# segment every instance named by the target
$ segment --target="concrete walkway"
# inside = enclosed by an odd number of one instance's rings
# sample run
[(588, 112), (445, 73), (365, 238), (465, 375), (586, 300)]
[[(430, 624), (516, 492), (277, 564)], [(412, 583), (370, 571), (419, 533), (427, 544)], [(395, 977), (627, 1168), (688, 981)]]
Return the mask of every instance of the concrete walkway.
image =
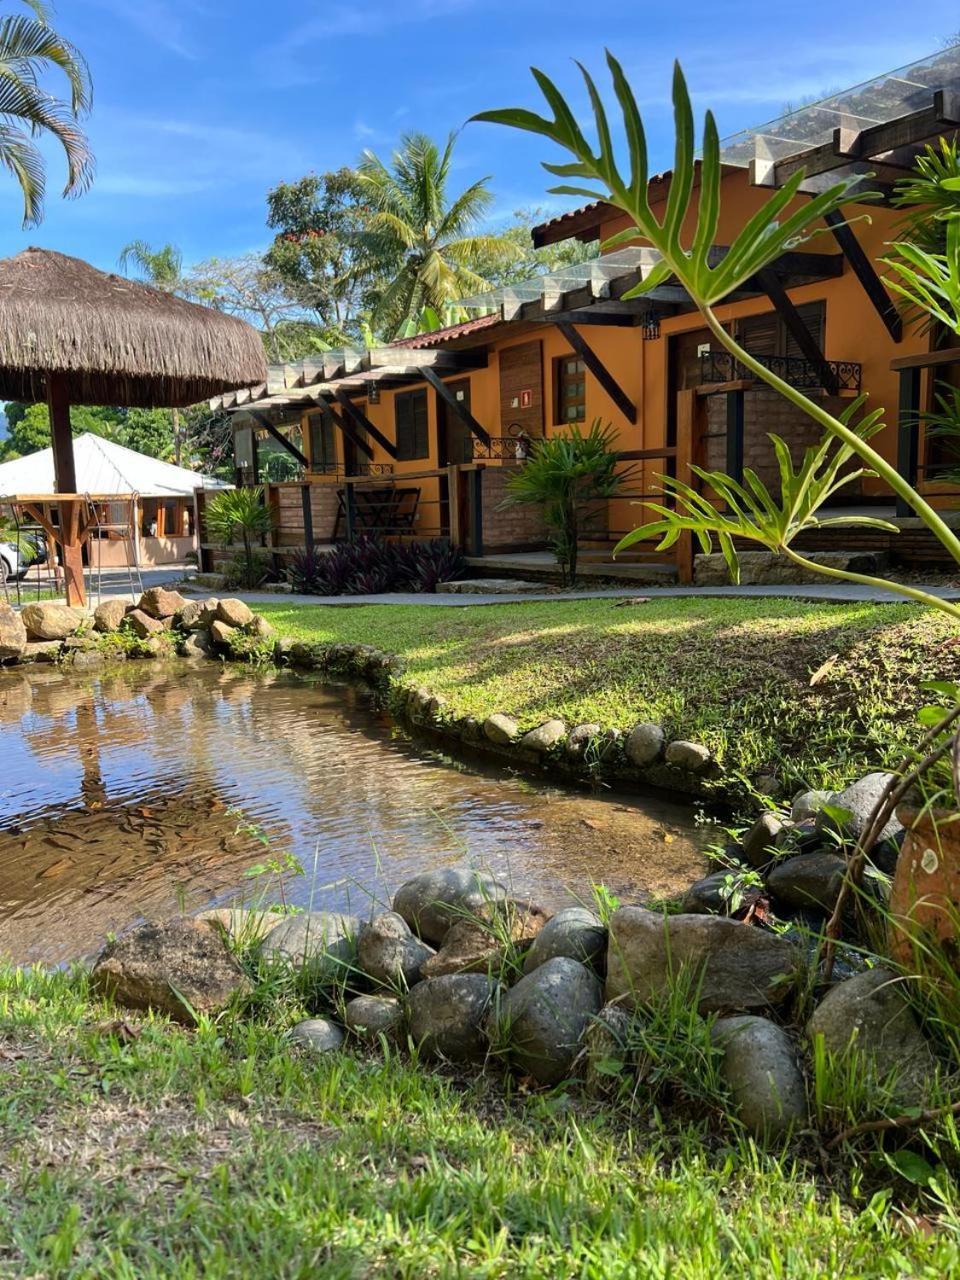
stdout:
[[(299, 606), (357, 607), (363, 605), (417, 605), (431, 607), (456, 608), (530, 602), (556, 602), (591, 599), (670, 598), (698, 597), (711, 598), (786, 598), (813, 602), (858, 603), (903, 602), (904, 598), (892, 592), (846, 584), (825, 582), (810, 585), (770, 586), (668, 587), (625, 587), (592, 589), (583, 591), (504, 594), (441, 594), (399, 593), (328, 597), (255, 591), (238, 591), (231, 593), (252, 604), (273, 604)], [(183, 583), (184, 574), (193, 571), (182, 565), (142, 571), (143, 587), (176, 585), (187, 594), (213, 595), (212, 591)], [(105, 571), (103, 577), (103, 597), (130, 598), (129, 582), (125, 571)], [(960, 586), (923, 586), (924, 591), (945, 600), (960, 601)], [(23, 597), (25, 603), (31, 598), (29, 586), (24, 584)]]

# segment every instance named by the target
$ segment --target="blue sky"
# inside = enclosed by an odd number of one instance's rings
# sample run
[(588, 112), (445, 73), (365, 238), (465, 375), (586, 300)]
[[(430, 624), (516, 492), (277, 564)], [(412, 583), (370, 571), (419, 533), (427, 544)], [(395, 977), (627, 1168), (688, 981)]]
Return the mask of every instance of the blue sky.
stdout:
[[(788, 102), (849, 85), (933, 51), (960, 23), (955, 0), (927, 0), (904, 21), (904, 6), (887, 0), (810, 0), (798, 7), (777, 0), (671, 4), (613, 0), (597, 7), (567, 0), (365, 0), (351, 5), (321, 0), (60, 0), (55, 21), (86, 52), (94, 76), (95, 100), (89, 129), (99, 165), (94, 189), (76, 201), (61, 201), (62, 164), (52, 150), (47, 218), (40, 228), (22, 232), (19, 200), (13, 181), (0, 174), (0, 257), (34, 243), (82, 256), (111, 269), (123, 244), (133, 238), (179, 243), (188, 262), (263, 248), (270, 237), (264, 223), (265, 193), (275, 182), (353, 162), (365, 146), (386, 154), (404, 130), (421, 129), (441, 137), (484, 107), (539, 104), (527, 67), (534, 61), (570, 89), (577, 87), (571, 56), (599, 71), (605, 43), (620, 56), (645, 107), (654, 167), (667, 167), (671, 140), (667, 101), (672, 58), (680, 55), (699, 106), (713, 105), (723, 134), (767, 120)], [(551, 156), (545, 143), (491, 126), (470, 124), (463, 132), (457, 150), (457, 184), (490, 174), (499, 219), (521, 206), (567, 207), (571, 202), (544, 197), (549, 181), (537, 162)]]

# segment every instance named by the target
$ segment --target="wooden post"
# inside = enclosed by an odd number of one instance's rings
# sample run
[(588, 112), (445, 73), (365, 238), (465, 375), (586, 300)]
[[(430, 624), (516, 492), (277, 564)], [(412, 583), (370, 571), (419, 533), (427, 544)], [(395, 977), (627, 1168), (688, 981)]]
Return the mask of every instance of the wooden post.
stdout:
[[(697, 398), (694, 390), (680, 390), (677, 395), (676, 446), (676, 478), (690, 484), (693, 478), (689, 466), (694, 460)], [(692, 533), (684, 530), (675, 545), (676, 564), (678, 580), (681, 585), (691, 585), (694, 579), (694, 550)]]
[[(55, 478), (56, 492), (75, 494), (77, 489), (75, 465), (69, 411), (69, 402), (65, 380), (61, 376), (50, 374), (47, 381), (48, 391), (47, 399), (50, 420)], [(61, 543), (61, 552), (67, 605), (82, 606), (86, 603), (79, 524), (80, 518), (79, 502), (75, 499), (59, 503)]]
[(744, 424), (745, 392), (741, 389), (726, 392), (726, 472), (738, 483), (743, 483), (744, 453)]
[(448, 534), (450, 542), (455, 546), (462, 547), (463, 543), (462, 518), (461, 504), (462, 500), (461, 473), (458, 465), (449, 465), (446, 469), (447, 473), (449, 516), (449, 525)]

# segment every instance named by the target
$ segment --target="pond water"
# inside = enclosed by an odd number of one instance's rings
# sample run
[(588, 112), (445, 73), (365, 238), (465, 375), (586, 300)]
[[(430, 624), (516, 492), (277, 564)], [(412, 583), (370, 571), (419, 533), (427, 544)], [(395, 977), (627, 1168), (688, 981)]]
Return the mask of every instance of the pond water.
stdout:
[(597, 796), (532, 783), (504, 771), (458, 766), (399, 733), (363, 692), (282, 673), (203, 667), (153, 667), (131, 663), (94, 678), (43, 668), (0, 671), (0, 954), (19, 962), (57, 963), (91, 954), (107, 936), (141, 918), (225, 903), (279, 898), (276, 874), (248, 875), (253, 866), (291, 854), (304, 868), (284, 875), (286, 900), (302, 906), (369, 912), (372, 900), (384, 904), (404, 878), (435, 865), (471, 865), (495, 872), (515, 889), (551, 907), (589, 898), (591, 883), (601, 881), (624, 900), (637, 901), (684, 887), (703, 873), (702, 838), (685, 806), (660, 800)]

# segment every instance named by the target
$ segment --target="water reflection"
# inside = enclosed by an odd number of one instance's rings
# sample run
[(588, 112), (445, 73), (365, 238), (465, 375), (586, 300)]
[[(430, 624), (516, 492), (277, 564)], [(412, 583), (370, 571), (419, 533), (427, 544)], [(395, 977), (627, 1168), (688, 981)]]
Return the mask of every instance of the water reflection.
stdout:
[(686, 809), (662, 802), (634, 803), (567, 793), (501, 774), (454, 769), (396, 735), (359, 692), (312, 683), (291, 674), (215, 668), (151, 668), (132, 663), (95, 679), (48, 670), (0, 672), (0, 952), (22, 960), (60, 961), (95, 951), (105, 936), (138, 918), (253, 895), (257, 888), (243, 873), (265, 854), (260, 831), (274, 850), (290, 850), (307, 868), (287, 886), (290, 898), (303, 906), (367, 909), (372, 898), (383, 902), (406, 876), (431, 865), (471, 862), (491, 869), (551, 906), (588, 893), (591, 882), (601, 880), (628, 900), (670, 891), (701, 875), (702, 861)]

